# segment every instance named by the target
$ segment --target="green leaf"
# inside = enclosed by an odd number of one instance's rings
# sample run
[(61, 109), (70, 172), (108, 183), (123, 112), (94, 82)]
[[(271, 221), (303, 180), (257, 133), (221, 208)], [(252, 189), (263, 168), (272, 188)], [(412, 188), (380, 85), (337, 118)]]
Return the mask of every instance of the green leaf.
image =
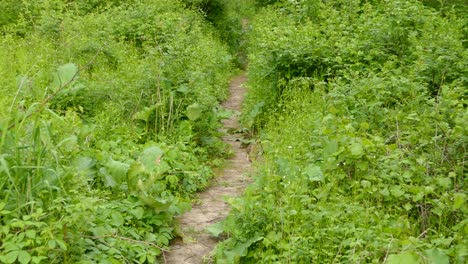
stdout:
[(95, 171), (94, 167), (96, 163), (95, 160), (89, 157), (77, 157), (74, 162), (74, 164), (77, 170), (77, 172), (83, 175), (90, 177), (95, 173)]
[(148, 122), (151, 116), (155, 111), (157, 107), (157, 105), (153, 105), (155, 106), (147, 107), (146, 107), (142, 110), (134, 114), (133, 119), (140, 120), (147, 122)]
[(202, 108), (199, 104), (195, 103), (187, 107), (187, 116), (191, 121), (195, 121), (201, 117), (202, 113)]
[(452, 184), (452, 180), (450, 178), (446, 177), (444, 178), (437, 178), (437, 183), (439, 186), (445, 188), (443, 189), (447, 189), (451, 188)]
[(152, 146), (145, 149), (140, 156), (139, 161), (144, 165), (147, 170), (154, 171), (160, 164), (160, 159), (164, 153), (164, 151), (160, 148), (156, 146)]
[(165, 201), (161, 201), (152, 197), (144, 195), (140, 195), (139, 198), (147, 205), (153, 209), (158, 213), (160, 212), (167, 211), (172, 204), (171, 202)]
[(124, 223), (124, 219), (121, 213), (117, 212), (112, 212), (111, 215), (111, 219), (110, 224), (111, 224), (118, 227), (118, 226), (122, 226)]
[(55, 92), (56, 91), (66, 85), (73, 81), (73, 79), (76, 75), (78, 72), (78, 66), (72, 63), (67, 63), (69, 64), (65, 64), (58, 67), (57, 72), (54, 77), (53, 83), (52, 84), (52, 88)]
[(17, 251), (12, 251), (8, 253), (3, 257), (3, 261), (8, 264), (10, 263), (14, 263), (18, 257), (20, 251), (15, 250)]
[(25, 233), (26, 237), (33, 239), (36, 237), (36, 231), (34, 230), (27, 230)]
[(398, 254), (394, 254), (390, 255), (386, 263), (389, 264), (419, 264), (420, 262), (419, 256), (409, 252), (405, 252)]
[(362, 187), (364, 188), (368, 188), (372, 186), (372, 183), (369, 181), (365, 180), (361, 180), (361, 182), (360, 182)]
[(330, 141), (326, 143), (324, 148), (323, 151), (323, 158), (326, 159), (331, 156), (338, 151), (338, 143), (335, 141)]
[(237, 242), (235, 247), (229, 253), (235, 256), (242, 257), (247, 255), (248, 249), (251, 245), (258, 241), (262, 240), (265, 237), (259, 236), (258, 237), (254, 237), (245, 242)]
[(307, 166), (304, 171), (304, 174), (308, 177), (310, 181), (315, 181), (320, 182), (324, 180), (324, 177), (323, 172), (322, 172), (320, 167), (312, 164), (312, 165)]
[(362, 145), (357, 143), (354, 143), (349, 147), (351, 152), (352, 156), (357, 157), (361, 157), (363, 154), (363, 149)]
[(138, 208), (132, 209), (131, 208), (130, 212), (135, 218), (139, 220), (143, 218), (144, 213), (144, 209), (140, 207), (136, 207)]
[(56, 245), (56, 241), (54, 240), (49, 240), (48, 243), (48, 248), (51, 249), (55, 249)]
[(441, 250), (437, 248), (432, 248), (434, 249), (429, 249), (425, 251), (426, 255), (428, 259), (428, 264), (449, 264), (449, 257), (445, 254)]
[(166, 175), (166, 180), (173, 186), (175, 186), (179, 181), (179, 179), (177, 175), (168, 175), (167, 177)]
[(109, 187), (113, 188), (117, 187), (117, 183), (112, 176), (107, 172), (106, 168), (102, 168), (98, 171), (104, 176), (103, 182), (104, 182), (106, 187)]
[(91, 232), (92, 230), (94, 236), (103, 236), (109, 234), (109, 232), (105, 227), (101, 226), (97, 226), (91, 229)]
[(147, 259), (146, 254), (141, 254), (139, 259), (139, 263), (145, 263), (146, 259)]
[(47, 259), (47, 257), (41, 256), (33, 256), (32, 259), (32, 263), (39, 263), (43, 260)]
[[(226, 119), (231, 118), (234, 114), (235, 113), (231, 110), (224, 108), (222, 108), (216, 112), (217, 117), (220, 119)], [(236, 112), (236, 116), (237, 115), (240, 113)]]
[(462, 207), (466, 200), (466, 194), (462, 193), (455, 193), (454, 196), (453, 201), (454, 201), (453, 205), (453, 209), (456, 210), (460, 209)]
[(400, 186), (393, 186), (391, 187), (390, 188), (390, 192), (393, 196), (397, 198), (403, 196), (405, 193), (401, 188)]
[(0, 228), (0, 233), (1, 231), (4, 235), (8, 235), (10, 231), (10, 227), (9, 225), (5, 225)]
[(169, 243), (169, 239), (163, 235), (158, 235), (156, 239), (157, 244), (162, 245), (168, 245)]
[(20, 251), (18, 255), (18, 261), (23, 264), (28, 263), (31, 261), (31, 255), (26, 251)]
[(128, 164), (117, 161), (110, 159), (105, 165), (108, 172), (113, 178), (117, 183), (121, 183), (125, 181), (126, 181), (126, 179), (127, 173), (130, 167)]
[(189, 92), (190, 90), (188, 86), (189, 85), (182, 84), (184, 85), (180, 85), (177, 89), (178, 92), (185, 94)]
[(217, 237), (224, 231), (223, 222), (218, 222), (216, 223), (211, 225), (206, 228), (207, 231), (212, 235), (216, 237)]

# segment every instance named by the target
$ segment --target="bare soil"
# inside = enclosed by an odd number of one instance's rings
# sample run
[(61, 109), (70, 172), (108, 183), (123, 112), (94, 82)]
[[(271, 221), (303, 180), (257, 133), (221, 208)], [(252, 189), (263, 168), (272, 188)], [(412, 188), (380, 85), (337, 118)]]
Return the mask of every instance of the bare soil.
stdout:
[(226, 197), (235, 197), (240, 195), (251, 180), (247, 176), (251, 166), (246, 149), (242, 148), (240, 139), (243, 136), (235, 132), (239, 129), (239, 113), (241, 109), (241, 105), (245, 95), (245, 91), (243, 84), (246, 80), (245, 74), (241, 74), (232, 80), (230, 86), (230, 95), (228, 100), (223, 103), (223, 107), (233, 111), (232, 117), (223, 121), (223, 128), (221, 131), (225, 133), (222, 139), (232, 147), (233, 156), (228, 160), (225, 167), (213, 181), (212, 186), (200, 193), (198, 203), (193, 206), (192, 210), (180, 216), (178, 220), (180, 225), (181, 238), (176, 239), (172, 246), (170, 251), (165, 253), (165, 263), (174, 264), (192, 264), (209, 263), (211, 259), (209, 255), (219, 241), (217, 238), (211, 236), (205, 229), (206, 227), (222, 220), (227, 216), (230, 210), (230, 206), (226, 201)]

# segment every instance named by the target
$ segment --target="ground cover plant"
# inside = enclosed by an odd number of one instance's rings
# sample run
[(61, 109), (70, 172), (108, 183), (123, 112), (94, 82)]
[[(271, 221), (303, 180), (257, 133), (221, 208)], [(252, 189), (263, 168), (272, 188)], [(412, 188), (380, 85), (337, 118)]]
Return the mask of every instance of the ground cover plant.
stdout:
[(220, 165), (227, 152), (218, 135), (219, 120), (227, 115), (219, 110), (218, 102), (226, 97), (227, 84), (232, 73), (233, 58), (217, 31), (201, 13), (188, 7), (182, 2), (163, 0), (119, 1), (72, 1), (58, 0), (36, 1), (6, 1), (0, 2), (0, 263), (156, 263), (175, 234), (174, 217), (189, 208), (191, 195), (206, 186), (213, 173), (211, 167)]
[(466, 17), (446, 9), (439, 11), (418, 1), (322, 1), (300, 0), (296, 1), (257, 1), (262, 8), (251, 21), (251, 30), (248, 34), (249, 92), (243, 118), (245, 126), (258, 132), (263, 154), (255, 181), (242, 197), (231, 201), (233, 210), (222, 226), (228, 239), (219, 245), (216, 251), (217, 263), (466, 263), (468, 256), (466, 187), (467, 129), (468, 52), (466, 48)]

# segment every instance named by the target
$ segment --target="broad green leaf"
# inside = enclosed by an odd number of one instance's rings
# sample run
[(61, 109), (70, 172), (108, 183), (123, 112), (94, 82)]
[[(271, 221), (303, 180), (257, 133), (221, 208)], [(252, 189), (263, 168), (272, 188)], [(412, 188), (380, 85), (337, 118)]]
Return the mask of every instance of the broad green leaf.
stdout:
[(188, 85), (182, 84), (184, 85), (180, 85), (177, 89), (177, 93), (178, 92), (185, 94), (189, 92), (190, 91)]
[(385, 187), (385, 188), (379, 191), (379, 192), (382, 196), (386, 197), (390, 195), (390, 193), (388, 189), (388, 188)]
[(145, 263), (146, 259), (147, 259), (146, 254), (141, 254), (139, 258), (139, 263)]
[(143, 218), (144, 213), (144, 209), (140, 207), (136, 207), (138, 208), (131, 209), (130, 212), (135, 218), (139, 220)]
[(111, 224), (117, 227), (120, 226), (122, 226), (124, 223), (124, 219), (121, 213), (117, 212), (112, 212), (111, 215), (111, 219), (110, 224)]
[(104, 251), (109, 251), (110, 249), (111, 248), (103, 244), (98, 244), (96, 247), (101, 250)]
[(75, 159), (74, 164), (79, 174), (87, 177), (92, 178), (96, 171), (94, 167), (96, 163), (95, 160), (89, 157), (79, 157)]
[(401, 188), (400, 186), (394, 186), (390, 187), (390, 192), (393, 196), (398, 198), (399, 197), (403, 196), (405, 193)]
[(26, 236), (27, 237), (33, 239), (36, 237), (36, 231), (34, 230), (26, 230), (25, 234)]
[(369, 181), (365, 180), (361, 180), (361, 182), (360, 182), (362, 187), (364, 188), (368, 188), (371, 187), (372, 183)]
[(304, 173), (309, 179), (311, 181), (319, 181), (319, 182), (324, 180), (324, 177), (323, 172), (322, 172), (320, 167), (312, 164), (305, 168)]
[(102, 175), (103, 177), (104, 175), (104, 179), (102, 179), (105, 185), (105, 186), (113, 188), (117, 187), (117, 183), (112, 176), (107, 171), (104, 167), (99, 170)]
[(326, 143), (324, 148), (323, 151), (323, 158), (326, 159), (331, 156), (338, 151), (338, 143), (335, 141), (330, 141)]
[(167, 245), (169, 244), (169, 240), (166, 236), (162, 235), (158, 235), (156, 239), (157, 244), (162, 245)]
[(55, 249), (56, 247), (56, 241), (54, 240), (49, 240), (48, 243), (48, 248), (51, 249)]
[(253, 244), (258, 241), (262, 240), (265, 237), (259, 236), (258, 237), (254, 237), (245, 242), (237, 242), (235, 247), (234, 247), (230, 253), (234, 255), (235, 256), (243, 257), (244, 255), (245, 257), (248, 252), (248, 248)]
[(152, 146), (145, 149), (141, 154), (139, 159), (141, 163), (145, 166), (145, 168), (151, 171), (154, 171), (160, 164), (160, 159), (164, 153), (164, 151), (160, 148), (156, 146)]
[(132, 191), (138, 190), (137, 185), (140, 178), (145, 177), (145, 176), (150, 173), (145, 169), (145, 166), (139, 161), (137, 161), (132, 163), (127, 174), (127, 180), (128, 188)]
[(121, 183), (125, 181), (126, 179), (127, 173), (130, 167), (128, 164), (110, 159), (106, 164), (106, 168), (108, 172), (113, 178), (117, 183)]
[(78, 140), (77, 136), (73, 135), (64, 139), (55, 146), (58, 147), (59, 147), (67, 151), (70, 151), (74, 149), (78, 146)]
[(217, 222), (217, 223), (210, 225), (205, 229), (212, 235), (216, 237), (218, 237), (224, 230), (223, 226), (223, 222)]
[(147, 107), (146, 107), (142, 110), (134, 114), (133, 118), (137, 120), (141, 120), (147, 122), (148, 122), (151, 116), (155, 111), (157, 107), (157, 105), (153, 105), (155, 106)]
[(361, 144), (357, 143), (354, 143), (349, 147), (352, 155), (356, 157), (361, 157), (363, 154), (363, 148)]
[(109, 234), (109, 232), (105, 227), (101, 226), (97, 226), (91, 229), (91, 232), (92, 230), (94, 236), (103, 236)]
[[(0, 233), (1, 231), (4, 235), (8, 235), (10, 232), (10, 226), (8, 225), (4, 225), (4, 226), (0, 228)], [(2, 213), (1, 210), (0, 213)]]
[(58, 67), (57, 72), (54, 77), (54, 80), (52, 85), (52, 89), (55, 91), (63, 87), (73, 81), (73, 78), (77, 75), (78, 71), (78, 66), (72, 63), (68, 63)]
[(449, 264), (449, 257), (445, 254), (440, 249), (434, 248), (433, 249), (429, 249), (425, 251), (426, 255), (428, 259), (428, 264)]
[(47, 259), (47, 257), (41, 256), (33, 256), (32, 259), (32, 263), (41, 263), (41, 261)]
[(454, 201), (453, 205), (453, 209), (456, 210), (460, 209), (466, 201), (466, 194), (462, 193), (455, 193), (454, 196), (453, 201)]
[[(235, 113), (231, 110), (223, 108), (222, 108), (216, 112), (217, 117), (220, 119), (226, 119), (231, 118), (234, 114)], [(238, 111), (237, 113), (236, 111), (236, 115), (239, 115)]]
[(77, 169), (81, 171), (82, 170), (88, 170), (94, 166), (96, 162), (92, 158), (88, 157), (79, 157), (75, 159), (75, 163), (74, 163)]
[(152, 197), (144, 195), (140, 195), (139, 198), (147, 205), (159, 213), (160, 212), (167, 211), (168, 209), (172, 204), (171, 202), (165, 201), (161, 201)]
[(466, 194), (462, 193), (455, 193), (453, 196), (453, 210), (457, 210), (461, 208), (466, 201)]
[(166, 175), (166, 180), (172, 185), (176, 185), (179, 181), (179, 179), (177, 175), (168, 175), (167, 177)]
[(20, 251), (16, 250), (14, 251), (12, 251), (3, 256), (3, 261), (8, 264), (10, 263), (14, 263), (17, 259)]
[(390, 255), (386, 263), (387, 264), (418, 264), (420, 263), (420, 259), (419, 256), (409, 252), (405, 252), (398, 254), (394, 254)]
[(444, 188), (447, 189), (451, 188), (452, 184), (452, 180), (450, 178), (446, 177), (444, 178), (437, 178), (437, 182), (439, 186)]
[(195, 121), (201, 117), (202, 113), (202, 108), (199, 104), (195, 103), (187, 107), (187, 116), (191, 121)]
[(24, 251), (20, 251), (18, 255), (18, 261), (23, 264), (29, 263), (31, 260), (31, 256), (28, 252), (23, 250)]

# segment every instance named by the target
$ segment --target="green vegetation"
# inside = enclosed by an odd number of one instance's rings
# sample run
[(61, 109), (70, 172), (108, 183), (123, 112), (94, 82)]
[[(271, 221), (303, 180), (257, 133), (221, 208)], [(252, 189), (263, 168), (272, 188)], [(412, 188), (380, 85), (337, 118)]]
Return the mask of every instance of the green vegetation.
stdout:
[(223, 41), (228, 44), (231, 53), (235, 54), (237, 67), (245, 67), (246, 62), (245, 59), (245, 50), (244, 32), (242, 26), (243, 20), (251, 16), (255, 13), (254, 2), (250, 0), (238, 0), (234, 1), (224, 0), (184, 0), (187, 6), (192, 9), (201, 11), (209, 22), (216, 28), (221, 35), (220, 36)]
[(205, 187), (213, 174), (211, 167), (220, 165), (226, 152), (217, 132), (220, 121), (226, 114), (219, 110), (218, 102), (226, 97), (228, 81), (232, 73), (232, 56), (216, 31), (199, 12), (186, 8), (183, 4), (168, 0), (117, 1), (17, 1), (9, 0), (0, 2), (0, 110), (0, 263), (155, 263), (174, 235), (174, 217), (190, 207), (190, 195)]
[(246, 130), (257, 136), (261, 146), (262, 162), (258, 162), (255, 180), (242, 197), (232, 200), (233, 212), (219, 227), (229, 237), (216, 248), (215, 259), (219, 263), (466, 263), (468, 256), (468, 221), (466, 160), (467, 156), (468, 21), (466, 1), (389, 0), (52, 0), (2, 0), (0, 8), (0, 263), (155, 263), (163, 261), (163, 253), (177, 234), (174, 218), (188, 209), (194, 193), (206, 187), (213, 176), (212, 167), (220, 166), (229, 152), (219, 137), (220, 120), (230, 114), (219, 108), (219, 102), (226, 98), (228, 81), (237, 66), (247, 66), (244, 54), (248, 55), (249, 93), (242, 118)]
[(233, 210), (223, 226), (228, 239), (218, 246), (215, 257), (219, 263), (466, 263), (468, 256), (468, 212), (466, 187), (467, 129), (468, 52), (466, 48), (467, 18), (449, 10), (437, 10), (425, 6), (419, 1), (382, 1), (336, 0), (328, 1), (300, 0), (296, 1), (257, 1), (262, 7), (251, 22), (251, 30), (248, 34), (249, 92), (243, 118), (245, 125), (258, 132), (263, 154), (255, 181), (241, 198), (232, 200)]

